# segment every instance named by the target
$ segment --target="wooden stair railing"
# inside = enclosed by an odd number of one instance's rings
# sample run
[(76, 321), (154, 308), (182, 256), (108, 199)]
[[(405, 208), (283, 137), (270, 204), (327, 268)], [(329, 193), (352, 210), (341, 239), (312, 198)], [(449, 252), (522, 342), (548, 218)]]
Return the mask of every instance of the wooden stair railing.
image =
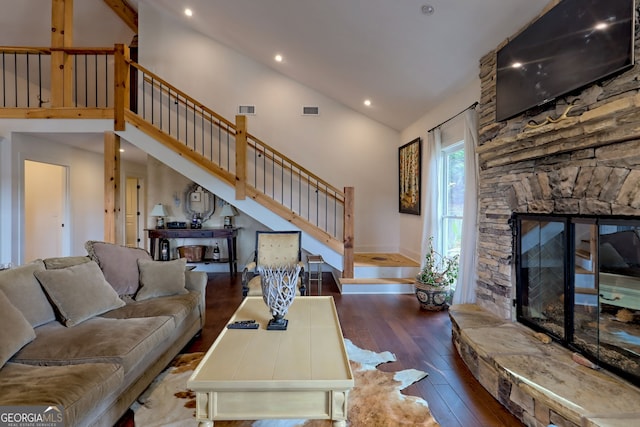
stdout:
[[(247, 131), (245, 116), (236, 116), (236, 123), (231, 122), (142, 66), (126, 58), (126, 48), (122, 57), (118, 56), (116, 47), (116, 61), (121, 60), (129, 67), (130, 82), (136, 81), (139, 93), (138, 104), (129, 108), (115, 106), (115, 124), (126, 121), (232, 185), (236, 187), (236, 199), (240, 200), (249, 197), (298, 227), (343, 256), (343, 277), (353, 277), (353, 201), (347, 199), (354, 194), (352, 187), (339, 190)], [(300, 188), (306, 186), (306, 196), (317, 193), (315, 218), (307, 212), (306, 216), (285, 201), (284, 197), (302, 199), (304, 190), (294, 195), (292, 187), (285, 196), (285, 177)], [(261, 182), (255, 169), (256, 158), (273, 167), (270, 178), (273, 190), (270, 195), (265, 182)], [(116, 76), (120, 76), (114, 87), (123, 93), (115, 98), (127, 102), (128, 84), (122, 83), (128, 72), (116, 71)], [(324, 213), (319, 212), (318, 205), (320, 200), (324, 201)], [(280, 177), (281, 190), (279, 194), (274, 183)], [(331, 224), (329, 219), (339, 214), (343, 217)], [(254, 169), (247, 167), (251, 155)], [(225, 150), (228, 158), (224, 161), (220, 155)], [(185, 120), (183, 130), (179, 128), (181, 120)], [(235, 162), (230, 162), (230, 153), (234, 154)], [(124, 68), (116, 63), (116, 70)], [(275, 178), (275, 171), (281, 174)]]

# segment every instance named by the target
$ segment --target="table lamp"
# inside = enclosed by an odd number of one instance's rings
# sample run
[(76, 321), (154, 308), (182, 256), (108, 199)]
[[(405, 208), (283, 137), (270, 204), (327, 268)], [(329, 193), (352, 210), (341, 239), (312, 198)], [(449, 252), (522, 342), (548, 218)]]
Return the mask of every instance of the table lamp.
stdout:
[(220, 216), (224, 217), (224, 227), (227, 228), (233, 228), (232, 222), (232, 218), (236, 215), (236, 213), (234, 209), (230, 204), (226, 203), (225, 203), (222, 208), (220, 214)]
[(164, 221), (164, 217), (168, 216), (167, 210), (166, 209), (163, 204), (159, 203), (153, 207), (153, 208), (150, 214), (152, 216), (156, 217), (156, 229), (160, 229), (164, 228), (165, 224)]

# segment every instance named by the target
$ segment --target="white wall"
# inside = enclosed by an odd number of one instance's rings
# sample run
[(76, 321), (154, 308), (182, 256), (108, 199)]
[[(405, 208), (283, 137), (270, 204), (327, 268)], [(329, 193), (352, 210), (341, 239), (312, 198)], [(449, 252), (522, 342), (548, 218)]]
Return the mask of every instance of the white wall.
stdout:
[[(290, 79), (273, 69), (248, 58), (199, 33), (185, 27), (177, 20), (155, 9), (152, 5), (142, 1), (139, 12), (139, 47), (141, 64), (172, 84), (229, 119), (233, 121), (239, 105), (255, 105), (257, 114), (248, 118), (249, 131), (276, 149), (283, 152), (312, 172), (322, 177), (337, 188), (355, 186), (356, 231), (355, 246), (358, 251), (396, 251), (400, 250), (398, 202), (397, 163), (398, 132), (366, 117)], [(320, 117), (301, 117), (302, 106), (320, 106)]]
[[(148, 201), (147, 208), (149, 212), (156, 203), (163, 203), (169, 214), (165, 221), (190, 221), (184, 211), (184, 192), (194, 183), (192, 181), (155, 158), (149, 156), (147, 166), (149, 184)], [(237, 240), (237, 263), (239, 271), (250, 260), (255, 249), (255, 230), (267, 230), (268, 228), (242, 212), (236, 209), (238, 214), (233, 219), (233, 225), (239, 228)], [(206, 257), (211, 259), (214, 242), (217, 242), (220, 248), (222, 258), (228, 257), (225, 239), (189, 239), (181, 238), (171, 240), (171, 250), (173, 259), (178, 257), (176, 247), (186, 245), (204, 245), (208, 246)], [(222, 199), (216, 198), (216, 209), (210, 219), (203, 224), (203, 228), (212, 227), (223, 227), (223, 217), (218, 216), (221, 209)], [(211, 264), (207, 265), (197, 264), (197, 270), (213, 272), (229, 272), (228, 264)], [(155, 218), (149, 217), (146, 228), (155, 228)], [(179, 205), (174, 201), (174, 196), (178, 197)]]
[(98, 154), (61, 144), (52, 143), (34, 134), (22, 134), (12, 134), (12, 163), (14, 167), (12, 177), (14, 193), (12, 199), (15, 214), (14, 221), (14, 234), (13, 239), (12, 260), (22, 263), (29, 260), (22, 259), (23, 235), (20, 231), (23, 226), (23, 199), (22, 190), (24, 179), (23, 161), (30, 160), (54, 164), (68, 167), (69, 175), (69, 211), (70, 255), (87, 255), (83, 244), (88, 240), (103, 240), (104, 196), (103, 156)]
[[(70, 236), (69, 255), (87, 255), (84, 245), (87, 240), (104, 240), (104, 166), (103, 155), (46, 139), (46, 133), (15, 132), (10, 131), (11, 126), (4, 128), (0, 126), (0, 170), (0, 264), (11, 262), (17, 265), (25, 262), (23, 251), (23, 206), (24, 160), (31, 160), (69, 167), (69, 197), (68, 224)], [(145, 177), (146, 173), (146, 166), (137, 163), (123, 162), (121, 169), (123, 177), (127, 174)], [(46, 128), (50, 130), (57, 128), (62, 132), (70, 130), (55, 120), (48, 120)], [(74, 124), (79, 122), (92, 127), (91, 139), (98, 129), (103, 128), (100, 123), (74, 120)], [(36, 120), (24, 120), (19, 122), (26, 127), (31, 123), (36, 129), (40, 123)]]
[[(459, 91), (445, 100), (401, 132), (401, 145), (418, 137), (423, 138), (423, 154), (427, 139), (427, 131), (439, 125), (445, 121), (463, 111), (475, 102), (479, 101), (480, 95), (480, 81), (478, 77)], [(404, 254), (416, 260), (420, 260), (423, 216), (401, 214), (399, 224), (400, 246)], [(424, 198), (425, 190), (423, 184), (422, 193), (422, 211), (429, 208)], [(426, 171), (422, 171), (423, 181), (426, 176)]]

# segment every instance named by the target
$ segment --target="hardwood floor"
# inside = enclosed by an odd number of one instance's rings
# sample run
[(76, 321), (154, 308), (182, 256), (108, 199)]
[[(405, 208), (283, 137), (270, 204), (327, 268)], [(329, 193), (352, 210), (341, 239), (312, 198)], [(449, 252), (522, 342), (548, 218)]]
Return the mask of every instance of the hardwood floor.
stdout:
[[(420, 369), (430, 373), (427, 378), (407, 388), (404, 393), (422, 397), (427, 401), (434, 416), (442, 427), (490, 427), (523, 426), (520, 422), (505, 409), (475, 380), (458, 355), (451, 341), (451, 326), (447, 312), (427, 312), (420, 310), (414, 295), (341, 295), (331, 275), (326, 272), (323, 276), (323, 295), (333, 295), (345, 337), (360, 347), (376, 351), (392, 351), (397, 357), (397, 362), (381, 365), (380, 370), (400, 370), (410, 368)], [(226, 325), (228, 320), (241, 302), (241, 292), (240, 275), (231, 278), (228, 274), (217, 273), (210, 275), (207, 290), (207, 303), (206, 324), (201, 335), (185, 348), (185, 352), (206, 351)], [(315, 295), (317, 290), (314, 285), (311, 294)]]

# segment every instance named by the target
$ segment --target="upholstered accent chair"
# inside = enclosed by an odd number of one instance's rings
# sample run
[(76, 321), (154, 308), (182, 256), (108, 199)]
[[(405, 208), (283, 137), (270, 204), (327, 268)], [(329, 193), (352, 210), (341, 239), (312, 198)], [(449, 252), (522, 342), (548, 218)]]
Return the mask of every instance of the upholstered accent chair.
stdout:
[(243, 296), (262, 296), (261, 276), (257, 272), (258, 266), (271, 267), (286, 265), (300, 265), (301, 269), (298, 279), (298, 288), (295, 295), (305, 295), (306, 291), (306, 280), (304, 272), (304, 264), (301, 259), (301, 231), (256, 231), (256, 247), (253, 257), (253, 261), (248, 263), (244, 268), (242, 274), (242, 290)]

